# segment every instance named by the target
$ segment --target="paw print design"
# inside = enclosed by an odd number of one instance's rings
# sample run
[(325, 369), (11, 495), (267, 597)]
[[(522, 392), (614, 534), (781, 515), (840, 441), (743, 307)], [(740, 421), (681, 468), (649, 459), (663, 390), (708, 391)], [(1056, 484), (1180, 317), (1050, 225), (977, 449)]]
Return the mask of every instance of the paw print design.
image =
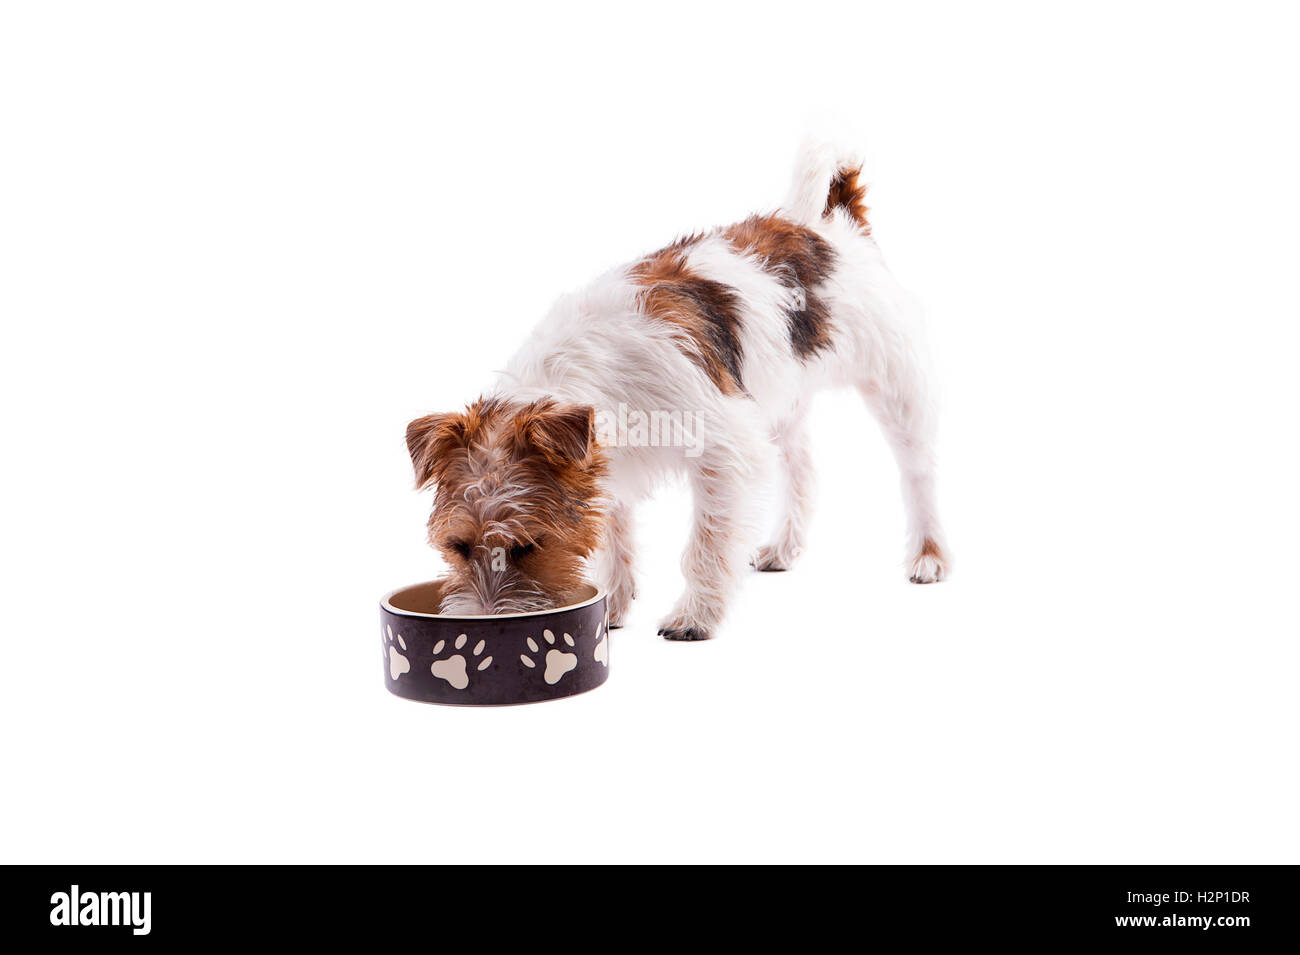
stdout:
[[(575, 669), (578, 663), (577, 654), (564, 651), (556, 646), (557, 638), (550, 629), (543, 631), (543, 639), (550, 645), (545, 656), (544, 680), (549, 685), (555, 685), (569, 672)], [(521, 663), (530, 668), (535, 668), (538, 664), (529, 654), (520, 654)], [(535, 654), (540, 652), (539, 644), (529, 636), (526, 641), (531, 652)], [(575, 647), (575, 640), (567, 633), (563, 633), (563, 643), (571, 648)]]
[(606, 667), (609, 665), (609, 638), (608, 613), (596, 630), (599, 637), (594, 647), (593, 656), (595, 661)]
[(409, 659), (399, 650), (406, 651), (407, 647), (403, 638), (400, 634), (394, 635), (391, 626), (386, 626), (386, 634), (381, 634), (382, 640), (382, 651), (391, 679), (395, 681), (402, 675), (410, 671)]
[[(470, 661), (461, 653), (455, 653), (444, 659), (435, 660), (431, 666), (432, 675), (444, 680), (454, 688), (460, 690), (465, 689), (469, 684), (468, 663), (473, 662), (477, 671), (482, 671), (491, 664), (493, 658), (489, 655), (478, 661), (485, 649), (485, 640), (480, 639), (470, 652)], [(468, 640), (467, 634), (462, 633), (454, 640), (454, 649), (458, 651), (463, 650)], [(447, 640), (439, 640), (433, 647), (434, 656), (441, 654), (446, 647)]]

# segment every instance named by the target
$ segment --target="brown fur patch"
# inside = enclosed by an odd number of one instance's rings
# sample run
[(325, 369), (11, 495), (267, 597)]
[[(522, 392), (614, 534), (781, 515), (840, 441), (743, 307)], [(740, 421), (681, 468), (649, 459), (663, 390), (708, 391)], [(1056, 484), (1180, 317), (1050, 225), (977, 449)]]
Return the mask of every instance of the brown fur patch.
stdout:
[(438, 414), (425, 416), (409, 423), (406, 430), (406, 441), (415, 471), (417, 489), (423, 489), (441, 480), (441, 474), (459, 458), (464, 456), (501, 412), (502, 404), (498, 399), (480, 399), (461, 413)]
[(722, 231), (723, 235), (740, 252), (753, 255), (762, 263), (764, 269), (778, 278), (788, 287), (798, 291), (803, 307), (790, 310), (787, 314), (792, 349), (798, 357), (805, 359), (830, 345), (830, 326), (828, 309), (813, 289), (829, 276), (835, 261), (835, 252), (829, 244), (813, 231), (777, 216), (753, 216)]
[(689, 338), (695, 347), (684, 350), (702, 369), (722, 392), (729, 394), (741, 393), (744, 389), (741, 374), (743, 355), (740, 339), (740, 319), (737, 293), (730, 286), (702, 277), (690, 269), (686, 262), (686, 253), (699, 237), (690, 235), (634, 264), (630, 271), (633, 280), (643, 287), (641, 305), (649, 315), (672, 326)]
[(844, 208), (859, 225), (864, 234), (871, 235), (871, 229), (868, 219), (869, 208), (865, 205), (866, 186), (860, 182), (861, 166), (843, 168), (838, 170), (831, 184), (823, 215), (829, 216), (835, 208)]
[(529, 403), (480, 398), (462, 413), (426, 416), (408, 425), (407, 438), (419, 486), (436, 482), (435, 504), (428, 525), (429, 542), (443, 553), (451, 568), (446, 593), (488, 594), (485, 603), (518, 610), (511, 602), (544, 594), (552, 607), (567, 599), (581, 583), (585, 557), (594, 551), (604, 532), (605, 515), (598, 497), (608, 462), (593, 438), (594, 409), (545, 399)]
[(932, 539), (927, 537), (923, 541), (921, 551), (919, 556), (936, 558), (941, 561), (946, 560), (939, 544)]

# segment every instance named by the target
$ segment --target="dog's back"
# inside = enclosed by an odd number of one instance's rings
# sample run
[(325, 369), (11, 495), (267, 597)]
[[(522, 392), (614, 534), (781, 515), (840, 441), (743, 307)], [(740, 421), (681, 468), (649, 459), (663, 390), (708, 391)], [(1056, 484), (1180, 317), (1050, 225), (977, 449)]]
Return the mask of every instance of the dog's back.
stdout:
[[(683, 238), (624, 267), (613, 269), (582, 290), (560, 300), (511, 361), (496, 393), (523, 400), (554, 398), (595, 408), (599, 444), (609, 460), (608, 498), (613, 502), (609, 547), (618, 554), (627, 512), (665, 470), (686, 470), (696, 496), (696, 530), (684, 559), (689, 589), (662, 627), (666, 635), (689, 638), (707, 634), (717, 622), (746, 556), (763, 570), (787, 569), (802, 546), (811, 500), (811, 472), (802, 423), (810, 395), (826, 386), (858, 388), (880, 422), (899, 462), (908, 512), (910, 575), (917, 583), (939, 580), (947, 570), (933, 498), (932, 419), (911, 298), (891, 279), (872, 236), (859, 165), (824, 147), (812, 147), (801, 156), (786, 204), (777, 212)], [(753, 552), (757, 482), (764, 480), (774, 444), (789, 477), (781, 528), (772, 543)], [(609, 570), (613, 616), (621, 617), (631, 594), (630, 557)]]
[(901, 293), (891, 279), (872, 240), (859, 164), (816, 146), (803, 154), (785, 205), (776, 212), (682, 238), (626, 266), (611, 270), (581, 291), (562, 298), (510, 362), (501, 389), (541, 396), (560, 394), (601, 407), (712, 407), (720, 396), (756, 403), (764, 418), (776, 422), (812, 391), (828, 384), (857, 384), (873, 343), (880, 343), (868, 325), (898, 325), (895, 313)]

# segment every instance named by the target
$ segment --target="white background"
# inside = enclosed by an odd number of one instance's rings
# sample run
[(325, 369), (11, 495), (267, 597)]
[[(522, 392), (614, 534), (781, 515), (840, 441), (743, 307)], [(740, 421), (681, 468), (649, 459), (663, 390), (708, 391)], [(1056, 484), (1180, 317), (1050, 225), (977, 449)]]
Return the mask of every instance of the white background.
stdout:
[[(2, 752), (4, 862), (467, 861), (1297, 862), (1296, 385), (1300, 187), (1293, 14), (1282, 4), (831, 4), (477, 5), (228, 3), (7, 4), (0, 16), (0, 383), (4, 408)], [(471, 400), (558, 294), (691, 228), (726, 223), (780, 202), (802, 134), (826, 127), (867, 149), (874, 230), (895, 272), (926, 304), (943, 393), (941, 501), (957, 563), (952, 581), (929, 588), (906, 583), (896, 471), (871, 420), (852, 395), (825, 395), (814, 411), (821, 502), (806, 559), (792, 574), (749, 577), (723, 633), (705, 645), (670, 645), (653, 631), (677, 594), (687, 498), (670, 487), (642, 512), (642, 600), (614, 643), (610, 683), (589, 695), (540, 706), (477, 710), (415, 705), (386, 695), (379, 676), (377, 597), (440, 570), (422, 538), (428, 499), (411, 491), (405, 422)]]

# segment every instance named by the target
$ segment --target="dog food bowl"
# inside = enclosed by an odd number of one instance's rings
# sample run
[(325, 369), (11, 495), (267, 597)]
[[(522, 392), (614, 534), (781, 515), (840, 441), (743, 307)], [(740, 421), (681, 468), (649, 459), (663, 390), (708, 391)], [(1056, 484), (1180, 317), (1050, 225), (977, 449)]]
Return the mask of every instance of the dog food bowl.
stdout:
[(381, 601), (381, 635), (386, 689), (398, 696), (422, 702), (467, 705), (503, 705), (551, 700), (585, 692), (606, 682), (610, 655), (605, 594), (586, 584), (578, 602), (550, 611), (486, 616), (462, 616), (438, 614), (443, 581), (431, 581), (393, 591)]

